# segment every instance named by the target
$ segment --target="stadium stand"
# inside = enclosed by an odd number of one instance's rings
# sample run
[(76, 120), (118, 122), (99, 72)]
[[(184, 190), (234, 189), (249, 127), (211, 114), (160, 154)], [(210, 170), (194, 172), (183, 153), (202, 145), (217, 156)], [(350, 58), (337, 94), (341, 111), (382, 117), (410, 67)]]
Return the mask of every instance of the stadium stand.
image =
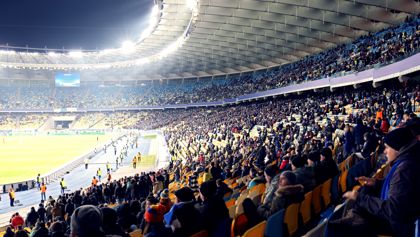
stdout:
[[(196, 236), (362, 236), (414, 236), (418, 226), (420, 192), (419, 162), (420, 110), (420, 84), (417, 80), (401, 82), (391, 80), (376, 88), (364, 84), (357, 88), (338, 88), (334, 91), (306, 92), (285, 97), (269, 98), (223, 107), (152, 111), (96, 112), (79, 114), (72, 128), (115, 129), (121, 128), (140, 129), (163, 129), (172, 159), (167, 168), (97, 184), (42, 202), (27, 214), (23, 223), (19, 214), (12, 216), (4, 236), (119, 236)], [(418, 52), (420, 28), (418, 16), (399, 25), (361, 38), (350, 44), (343, 45), (266, 72), (240, 76), (224, 80), (189, 82), (179, 85), (164, 84), (133, 87), (86, 87), (65, 89), (10, 87), (0, 88), (2, 109), (17, 109), (109, 107), (123, 107), (188, 103), (215, 100), (333, 76), (338, 74), (361, 71), (379, 64), (387, 64)], [(38, 129), (52, 114), (35, 114), (22, 115), (10, 114), (1, 115), (0, 129)]]

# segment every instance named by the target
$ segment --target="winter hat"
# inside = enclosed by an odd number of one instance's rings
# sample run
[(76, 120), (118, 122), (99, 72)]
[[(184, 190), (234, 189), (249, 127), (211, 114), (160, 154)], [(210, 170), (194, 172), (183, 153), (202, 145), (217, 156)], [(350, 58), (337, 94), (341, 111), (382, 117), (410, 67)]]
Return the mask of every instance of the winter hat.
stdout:
[(395, 150), (399, 151), (403, 146), (407, 145), (410, 141), (414, 139), (413, 135), (409, 129), (405, 127), (401, 128), (399, 128), (392, 131), (387, 134), (384, 140), (386, 144)]
[(159, 204), (157, 205), (153, 205), (145, 212), (144, 217), (147, 223), (160, 223), (163, 221), (166, 208), (163, 205)]
[(295, 185), (296, 183), (296, 174), (291, 171), (285, 171), (280, 175), (284, 176), (287, 180), (289, 185)]
[(98, 207), (91, 205), (86, 205), (76, 208), (71, 217), (71, 226), (70, 224), (71, 233), (80, 236), (97, 236), (103, 234), (101, 229), (103, 218), (102, 213)]
[(160, 197), (164, 199), (168, 199), (169, 197), (169, 190), (167, 189), (165, 189), (161, 192)]
[(195, 199), (193, 191), (188, 187), (184, 187), (174, 192), (175, 195), (180, 202), (186, 202), (191, 201)]
[(291, 161), (292, 165), (296, 167), (297, 168), (305, 167), (303, 166), (306, 164), (306, 160), (303, 156), (297, 155), (296, 155), (292, 157)]
[(114, 209), (107, 207), (102, 207), (101, 210), (103, 214), (103, 220), (104, 226), (111, 225), (115, 225), (117, 222), (117, 213)]

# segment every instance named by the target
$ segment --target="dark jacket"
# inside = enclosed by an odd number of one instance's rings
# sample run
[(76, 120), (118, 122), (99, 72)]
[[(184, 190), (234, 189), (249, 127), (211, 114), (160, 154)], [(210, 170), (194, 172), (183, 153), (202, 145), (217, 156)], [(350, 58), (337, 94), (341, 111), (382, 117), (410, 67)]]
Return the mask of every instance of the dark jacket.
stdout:
[(387, 200), (383, 200), (377, 197), (365, 194), (363, 192), (358, 195), (356, 202), (358, 206), (366, 211), (373, 216), (390, 224), (395, 236), (414, 236), (414, 220), (420, 216), (420, 177), (419, 173), (420, 167), (420, 162), (419, 158), (420, 150), (420, 142), (415, 141), (400, 150), (400, 153), (396, 159), (402, 160), (402, 162), (395, 171), (391, 179)]
[(148, 232), (143, 236), (146, 237), (170, 237), (172, 236), (172, 232), (170, 228), (166, 228), (163, 223), (158, 223), (160, 224), (150, 224), (148, 230)]
[(304, 199), (304, 187), (300, 184), (296, 185), (291, 185), (279, 187), (276, 191), (272, 202), (267, 204), (262, 205), (258, 207), (258, 211), (259, 215), (265, 219), (269, 218), (270, 216), (294, 203), (301, 203)]
[(321, 184), (327, 180), (334, 177), (339, 174), (338, 168), (337, 165), (334, 160), (330, 159), (326, 159), (326, 160), (316, 163), (314, 170), (315, 170), (315, 176), (316, 182), (317, 184)]
[(198, 204), (194, 207), (199, 211), (202, 219), (202, 223), (206, 226), (203, 227), (209, 231), (210, 235), (211, 236), (218, 229), (220, 224), (227, 219), (229, 219), (229, 212), (223, 200), (224, 199), (222, 199), (215, 196), (205, 200), (202, 204)]
[(201, 220), (200, 213), (196, 210), (194, 206), (195, 202), (191, 201), (192, 202), (185, 202), (180, 205), (175, 209), (173, 214), (176, 219), (180, 222), (181, 226), (181, 228), (175, 230), (174, 235), (178, 237), (190, 236), (201, 230), (203, 225)]
[(295, 173), (297, 180), (296, 180), (298, 184), (302, 184), (304, 188), (304, 191), (307, 192), (311, 191), (316, 185), (315, 174), (313, 167), (304, 167), (300, 168), (297, 168), (297, 169), (293, 171)]

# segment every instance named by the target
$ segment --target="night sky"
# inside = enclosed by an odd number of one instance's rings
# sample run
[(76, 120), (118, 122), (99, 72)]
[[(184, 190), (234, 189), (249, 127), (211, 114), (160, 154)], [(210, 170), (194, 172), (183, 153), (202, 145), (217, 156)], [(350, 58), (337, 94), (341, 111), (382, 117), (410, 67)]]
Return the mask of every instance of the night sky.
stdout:
[(123, 41), (136, 39), (147, 26), (147, 20), (153, 6), (153, 0), (0, 0), (0, 45), (4, 45), (8, 44), (14, 46), (44, 48), (45, 46), (49, 48), (84, 49), (102, 49), (119, 47)]

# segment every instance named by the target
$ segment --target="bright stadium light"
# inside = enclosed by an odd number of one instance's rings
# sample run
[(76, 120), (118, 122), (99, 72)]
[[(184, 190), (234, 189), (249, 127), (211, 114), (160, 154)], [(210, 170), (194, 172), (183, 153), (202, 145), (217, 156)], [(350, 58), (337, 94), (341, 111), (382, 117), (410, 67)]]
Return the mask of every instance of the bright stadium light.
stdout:
[(54, 57), (58, 55), (56, 52), (52, 51), (51, 51), (47, 53), (49, 54), (47, 55)]
[(122, 44), (121, 48), (122, 52), (126, 53), (130, 53), (134, 51), (135, 49), (135, 44), (131, 41), (127, 41), (129, 40), (125, 41)]
[(77, 51), (71, 51), (67, 54), (72, 57), (79, 58), (83, 56), (83, 52), (79, 50), (75, 50)]
[(188, 8), (188, 9), (192, 10), (196, 8), (197, 4), (197, 0), (186, 0), (186, 5)]

